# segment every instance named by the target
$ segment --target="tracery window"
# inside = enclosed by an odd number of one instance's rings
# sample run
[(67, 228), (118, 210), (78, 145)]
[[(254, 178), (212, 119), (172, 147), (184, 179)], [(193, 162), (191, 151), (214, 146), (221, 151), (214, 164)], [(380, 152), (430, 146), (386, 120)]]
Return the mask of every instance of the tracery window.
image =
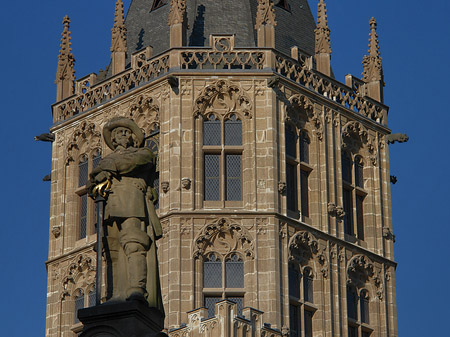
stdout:
[(77, 289), (75, 293), (74, 300), (74, 323), (78, 323), (79, 321), (77, 313), (78, 313), (78, 310), (84, 308), (84, 303), (85, 299), (84, 292), (82, 289)]
[(364, 189), (364, 181), (363, 172), (364, 168), (363, 159), (359, 156), (355, 156), (354, 161), (349, 153), (343, 151), (342, 158), (342, 170), (343, 192), (343, 206), (345, 214), (344, 217), (344, 231), (346, 235), (356, 236), (359, 240), (364, 240), (364, 200), (367, 194), (367, 193)]
[(370, 322), (369, 315), (370, 317), (369, 306), (369, 294), (367, 290), (363, 288), (359, 293), (358, 297), (357, 289), (351, 285), (347, 285), (347, 305), (348, 327), (348, 337), (368, 337), (372, 335), (373, 329), (369, 326)]
[(218, 119), (214, 114), (210, 114), (203, 122), (203, 145), (204, 167), (204, 198), (206, 206), (222, 206), (221, 202), (225, 202), (225, 206), (232, 206), (242, 200), (242, 154), (243, 150), (242, 141), (242, 122), (237, 115), (233, 114), (223, 120)]
[(233, 252), (224, 257), (217, 253), (212, 252), (205, 256), (203, 262), (203, 285), (204, 305), (208, 310), (209, 318), (215, 315), (215, 304), (223, 299), (227, 299), (236, 303), (238, 315), (241, 316), (244, 302), (244, 263), (240, 254)]
[(287, 210), (296, 214), (300, 213), (302, 217), (309, 217), (309, 176), (313, 168), (309, 164), (309, 151), (310, 139), (307, 132), (304, 130), (299, 131), (295, 127), (286, 123), (285, 132), (286, 162), (286, 188)]
[(88, 154), (82, 154), (79, 159), (78, 166), (78, 181), (76, 193), (79, 199), (79, 211), (77, 237), (78, 240), (86, 238), (87, 235), (94, 233), (94, 227), (96, 220), (96, 203), (88, 197), (86, 185), (89, 179), (89, 174), (98, 164), (101, 159), (101, 151), (98, 149), (93, 152), (90, 158)]
[(306, 266), (301, 273), (299, 266), (290, 264), (288, 273), (289, 285), (289, 293), (290, 303), (289, 307), (290, 321), (290, 337), (313, 337), (313, 318), (314, 314), (317, 309), (314, 305), (313, 295), (314, 291), (313, 273), (311, 268), (307, 267)]

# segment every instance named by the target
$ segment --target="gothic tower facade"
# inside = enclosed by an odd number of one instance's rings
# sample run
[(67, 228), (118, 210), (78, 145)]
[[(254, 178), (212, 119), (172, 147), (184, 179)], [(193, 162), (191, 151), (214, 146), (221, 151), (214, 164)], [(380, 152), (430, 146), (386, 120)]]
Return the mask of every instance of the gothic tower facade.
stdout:
[(146, 143), (158, 156), (158, 175), (153, 184), (159, 195), (157, 206), (164, 236), (158, 242), (159, 270), (166, 316), (165, 327), (169, 336), (217, 336), (366, 337), (397, 336), (397, 325), (390, 186), (387, 115), (388, 108), (383, 101), (383, 76), (375, 19), (369, 21), (369, 54), (363, 60), (364, 70), (362, 80), (347, 74), (344, 84), (334, 79), (330, 62), (331, 46), (325, 1), (319, 0), (317, 24), (306, 0), (271, 1), (267, 0), (227, 1), (201, 0), (133, 0), (125, 18), (122, 0), (117, 0), (112, 36), (111, 62), (105, 71), (75, 79), (68, 16), (65, 20), (57, 71), (57, 102), (53, 105), (51, 194), (46, 337), (73, 337), (83, 329), (76, 315), (77, 310), (95, 303), (95, 203), (87, 196), (86, 185), (89, 173), (109, 150), (102, 140), (102, 127), (113, 116), (131, 117), (146, 134)]

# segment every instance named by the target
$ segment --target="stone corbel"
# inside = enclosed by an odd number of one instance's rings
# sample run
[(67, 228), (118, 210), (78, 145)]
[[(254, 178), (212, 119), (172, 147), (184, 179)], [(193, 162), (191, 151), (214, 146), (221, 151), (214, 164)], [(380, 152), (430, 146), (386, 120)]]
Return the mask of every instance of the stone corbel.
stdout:
[(395, 142), (402, 143), (408, 142), (409, 138), (407, 135), (408, 134), (395, 133), (394, 134), (390, 134), (386, 136), (386, 142), (389, 144), (394, 144)]
[(191, 186), (191, 179), (187, 178), (183, 178), (181, 181), (183, 189), (189, 190)]
[(344, 211), (343, 207), (335, 205), (334, 203), (329, 203), (328, 206), (328, 212), (330, 216), (332, 216), (336, 217), (338, 221), (341, 221), (345, 215), (345, 211)]
[(280, 181), (278, 184), (278, 190), (280, 194), (284, 194), (286, 191), (286, 182), (284, 182)]
[(169, 182), (165, 181), (166, 182), (161, 182), (161, 188), (164, 193), (167, 193), (169, 190)]
[(61, 235), (61, 226), (53, 226), (52, 231), (52, 233), (56, 239), (57, 238)]
[(395, 239), (396, 237), (395, 236), (389, 227), (383, 227), (383, 237), (387, 240), (391, 240), (395, 243), (396, 240)]

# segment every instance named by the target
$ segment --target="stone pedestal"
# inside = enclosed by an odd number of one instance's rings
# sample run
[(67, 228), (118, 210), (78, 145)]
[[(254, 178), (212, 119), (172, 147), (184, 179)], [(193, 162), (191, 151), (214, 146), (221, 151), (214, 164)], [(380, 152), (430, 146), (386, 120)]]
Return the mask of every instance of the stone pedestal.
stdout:
[(164, 322), (164, 317), (157, 309), (148, 307), (145, 302), (137, 301), (129, 301), (111, 304), (106, 303), (98, 306), (82, 309), (78, 311), (78, 317), (84, 326), (80, 337), (168, 337), (165, 333), (161, 332)]

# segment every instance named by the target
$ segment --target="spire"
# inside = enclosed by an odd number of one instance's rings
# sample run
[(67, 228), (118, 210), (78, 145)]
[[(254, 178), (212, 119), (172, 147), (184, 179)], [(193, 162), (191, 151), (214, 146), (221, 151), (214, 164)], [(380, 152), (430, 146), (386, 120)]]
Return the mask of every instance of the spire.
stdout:
[(370, 21), (370, 26), (371, 28), (369, 42), (369, 55), (364, 56), (363, 61), (364, 70), (362, 74), (364, 82), (381, 81), (383, 80), (382, 64), (379, 49), (379, 45), (378, 36), (376, 32), (377, 23), (374, 17)]
[(328, 76), (332, 75), (331, 74), (331, 66), (330, 62), (331, 56), (330, 30), (328, 26), (327, 13), (326, 5), (324, 0), (320, 0), (318, 4), (318, 20), (315, 31), (315, 52), (316, 66), (317, 70)]
[(114, 25), (112, 29), (112, 42), (111, 46), (112, 70), (112, 74), (114, 75), (124, 70), (126, 63), (126, 56), (127, 46), (126, 37), (127, 33), (124, 22), (124, 11), (123, 4), (122, 0), (116, 0), (115, 10)]
[(186, 44), (186, 32), (187, 28), (186, 9), (186, 0), (171, 0), (171, 5), (169, 14), (168, 23), (170, 27), (170, 47), (181, 47)]
[(270, 0), (258, 0), (258, 5), (257, 9), (255, 29), (257, 30), (257, 43), (258, 47), (268, 47), (275, 48), (275, 27), (277, 24), (275, 20), (275, 14), (273, 4)]
[(372, 17), (370, 21), (370, 27), (369, 50), (368, 49), (369, 55), (364, 56), (363, 61), (364, 72), (362, 73), (364, 82), (368, 83), (367, 92), (368, 96), (381, 102), (383, 102), (383, 90), (384, 82), (383, 78), (382, 61), (379, 50), (379, 45), (378, 36), (376, 32), (377, 24), (376, 20)]
[(70, 25), (70, 20), (68, 16), (64, 16), (63, 23), (64, 28), (62, 34), (61, 43), (60, 47), (61, 47), (58, 58), (58, 62), (56, 78), (55, 84), (57, 85), (57, 101), (62, 100), (72, 95), (74, 91), (74, 85), (75, 75), (74, 66), (75, 60), (73, 55), (71, 52), (71, 40), (69, 27)]
[(326, 4), (325, 4), (324, 0), (320, 0), (318, 7), (318, 22), (315, 31), (315, 53), (317, 54), (326, 53), (331, 54), (330, 31), (328, 25)]

